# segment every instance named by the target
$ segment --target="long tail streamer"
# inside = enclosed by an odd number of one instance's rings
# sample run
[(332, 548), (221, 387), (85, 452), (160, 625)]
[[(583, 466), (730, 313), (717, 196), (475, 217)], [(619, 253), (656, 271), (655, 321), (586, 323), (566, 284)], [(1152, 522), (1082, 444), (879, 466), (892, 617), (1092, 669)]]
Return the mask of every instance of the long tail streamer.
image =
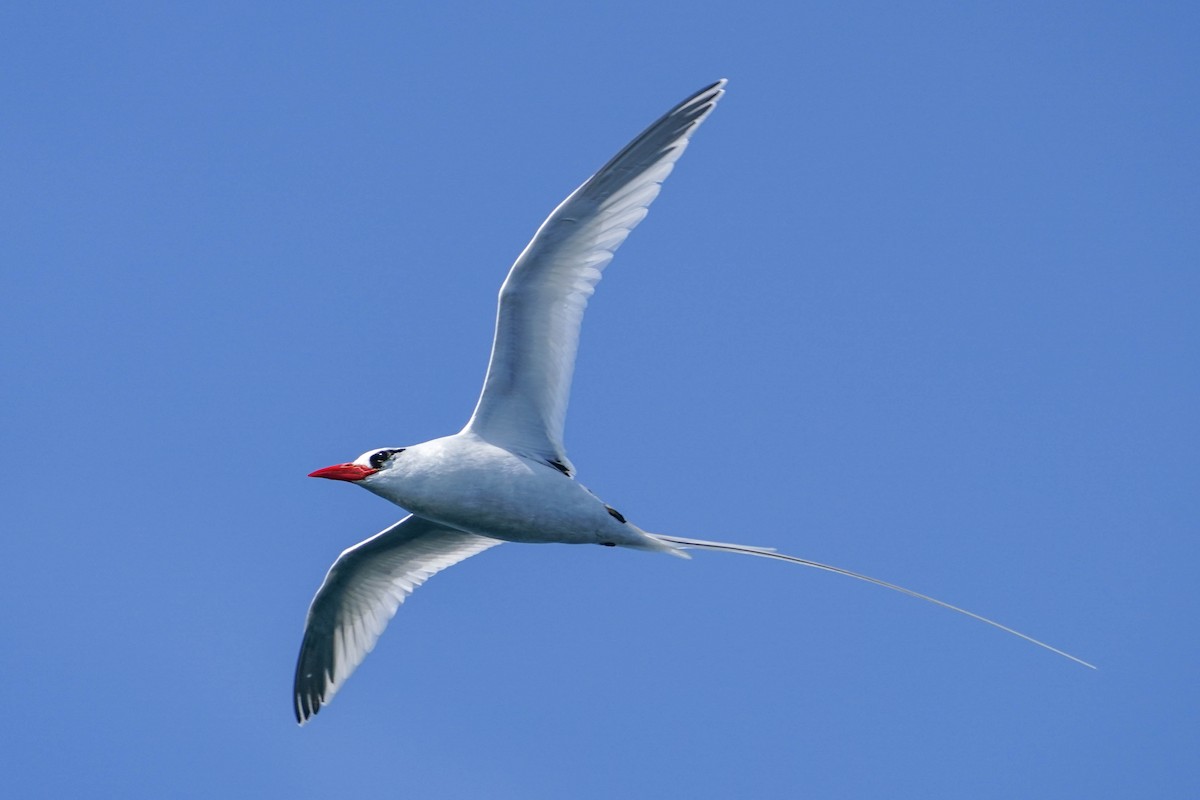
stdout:
[(682, 547), (737, 553), (789, 562), (845, 576), (886, 588), (917, 599), (923, 600), (982, 622), (1013, 635), (1091, 669), (1096, 669), (1096, 666), (1064, 651), (1000, 623), (959, 607), (895, 584), (845, 569), (798, 557), (777, 553), (774, 549), (744, 545), (685, 538), (660, 534), (648, 534), (662, 541)]

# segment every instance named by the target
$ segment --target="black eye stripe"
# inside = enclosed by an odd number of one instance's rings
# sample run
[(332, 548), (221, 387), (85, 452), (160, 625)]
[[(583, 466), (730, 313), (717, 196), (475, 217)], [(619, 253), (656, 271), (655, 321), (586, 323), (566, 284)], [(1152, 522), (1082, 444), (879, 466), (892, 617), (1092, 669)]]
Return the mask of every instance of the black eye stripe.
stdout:
[(368, 460), (370, 466), (375, 469), (381, 469), (390, 458), (399, 453), (403, 452), (404, 448), (395, 449), (381, 450), (371, 455)]

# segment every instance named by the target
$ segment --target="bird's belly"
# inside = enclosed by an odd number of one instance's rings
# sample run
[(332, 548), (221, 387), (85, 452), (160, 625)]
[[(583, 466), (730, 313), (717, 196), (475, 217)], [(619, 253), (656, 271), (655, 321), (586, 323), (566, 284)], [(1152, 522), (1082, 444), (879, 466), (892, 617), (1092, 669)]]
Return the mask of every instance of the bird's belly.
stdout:
[(410, 510), (459, 529), (508, 541), (520, 542), (599, 543), (624, 538), (622, 530), (612, 530), (620, 525), (604, 511), (602, 503), (584, 491), (580, 495), (573, 492), (522, 492), (506, 486), (501, 491), (490, 491), (477, 485), (472, 490), (453, 497), (441, 496)]
[(600, 544), (630, 544), (641, 541), (641, 535), (611, 514), (603, 503), (580, 484), (547, 467), (504, 453), (504, 457), (455, 463), (450, 469), (444, 464), (423, 474), (409, 474), (400, 490), (383, 495), (414, 513), (461, 530), (512, 542)]

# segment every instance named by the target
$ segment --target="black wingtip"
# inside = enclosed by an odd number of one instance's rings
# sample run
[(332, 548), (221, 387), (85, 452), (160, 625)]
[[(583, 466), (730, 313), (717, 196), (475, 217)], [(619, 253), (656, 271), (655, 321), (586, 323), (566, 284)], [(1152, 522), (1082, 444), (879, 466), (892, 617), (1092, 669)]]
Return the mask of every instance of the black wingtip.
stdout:
[(700, 90), (693, 95), (693, 99), (697, 99), (713, 93), (718, 97), (724, 92), (729, 79), (721, 78)]
[(296, 694), (294, 697), (294, 714), (298, 725), (302, 727), (316, 715), (321, 710), (321, 703), (319, 699), (314, 703), (312, 697)]

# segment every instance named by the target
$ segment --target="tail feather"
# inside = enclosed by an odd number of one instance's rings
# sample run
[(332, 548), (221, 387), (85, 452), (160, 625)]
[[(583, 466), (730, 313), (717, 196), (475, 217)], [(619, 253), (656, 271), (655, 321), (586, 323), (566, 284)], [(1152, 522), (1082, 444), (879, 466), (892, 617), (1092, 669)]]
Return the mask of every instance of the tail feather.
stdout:
[(975, 613), (901, 586), (845, 569), (798, 557), (776, 553), (774, 549), (737, 544), (694, 539), (658, 534), (646, 534), (654, 538), (677, 547), (703, 549), (744, 554), (789, 562), (845, 576), (873, 584), (922, 600), (926, 601), (985, 623), (1089, 668), (1096, 669), (1094, 665), (1021, 632)]

